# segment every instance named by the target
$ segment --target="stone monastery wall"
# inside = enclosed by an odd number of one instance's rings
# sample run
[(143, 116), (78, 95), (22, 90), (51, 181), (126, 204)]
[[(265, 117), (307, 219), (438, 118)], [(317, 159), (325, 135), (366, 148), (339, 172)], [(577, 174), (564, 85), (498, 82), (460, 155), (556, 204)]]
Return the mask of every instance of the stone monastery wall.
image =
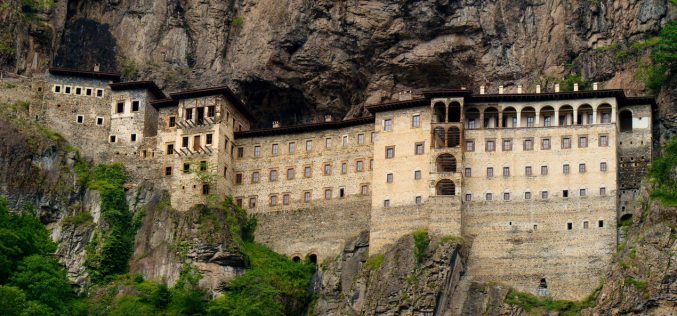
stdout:
[(404, 93), (399, 101), (367, 106), (373, 117), (250, 130), (253, 118), (244, 105), (226, 86), (177, 92), (166, 95), (152, 82), (120, 82), (117, 74), (51, 69), (44, 81), (42, 103), (30, 106), (30, 115), (65, 136), (87, 156), (98, 162), (123, 162), (135, 180), (150, 180), (171, 193), (173, 207), (183, 211), (195, 204), (232, 196), (238, 204), (258, 216), (257, 240), (291, 257), (309, 257), (320, 261), (338, 255), (345, 241), (367, 229), (370, 233), (370, 251), (377, 254), (400, 237), (420, 228), (441, 235), (463, 236), (472, 244), (467, 275), (475, 280), (503, 282), (529, 293), (581, 300), (593, 290), (617, 245), (617, 221), (632, 215), (634, 191), (651, 158), (652, 98), (627, 98), (621, 90), (607, 90), (543, 93), (489, 94), (458, 90), (427, 91), (416, 97)]

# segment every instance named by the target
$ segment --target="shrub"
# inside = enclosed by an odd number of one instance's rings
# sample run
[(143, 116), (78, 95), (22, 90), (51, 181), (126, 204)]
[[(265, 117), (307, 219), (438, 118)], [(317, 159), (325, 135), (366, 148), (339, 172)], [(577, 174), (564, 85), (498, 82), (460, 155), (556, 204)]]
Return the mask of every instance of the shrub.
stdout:
[(677, 206), (677, 138), (675, 138), (663, 148), (662, 155), (661, 157), (654, 160), (650, 165), (648, 173), (650, 179), (653, 183), (654, 187), (651, 193), (651, 197), (655, 198), (667, 205), (672, 206)]
[(638, 280), (634, 278), (631, 276), (626, 276), (624, 280), (624, 285), (629, 286), (627, 285), (632, 286), (636, 288), (641, 291), (643, 291), (647, 289), (647, 283), (646, 281)]
[(63, 219), (63, 225), (70, 225), (81, 226), (83, 225), (92, 223), (93, 219), (92, 215), (90, 213), (85, 211), (86, 212), (81, 212), (67, 217)]
[(430, 242), (430, 237), (429, 239), (428, 230), (421, 229), (411, 233), (414, 240), (415, 252), (415, 257), (418, 266), (426, 259), (426, 251)]
[(373, 270), (379, 270), (381, 267), (384, 261), (384, 255), (382, 254), (378, 254), (376, 255), (370, 256), (367, 260), (365, 264), (368, 269)]

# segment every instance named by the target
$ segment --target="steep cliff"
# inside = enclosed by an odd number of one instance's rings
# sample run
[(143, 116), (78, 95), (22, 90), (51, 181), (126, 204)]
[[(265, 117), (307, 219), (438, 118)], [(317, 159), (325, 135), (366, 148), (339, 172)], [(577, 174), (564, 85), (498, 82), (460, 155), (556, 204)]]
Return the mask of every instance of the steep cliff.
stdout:
[(531, 90), (537, 82), (552, 89), (552, 84), (572, 74), (580, 75), (584, 81), (598, 81), (608, 88), (625, 88), (634, 93), (644, 93), (644, 84), (635, 76), (647, 54), (643, 45), (633, 45), (654, 37), (677, 12), (666, 0), (622, 1), (555, 0), (521, 1), (496, 0), (492, 1), (357, 1), (253, 0), (197, 1), (168, 0), (156, 1), (50, 1), (12, 0), (1, 7), (0, 16), (4, 54), (0, 60), (4, 69), (21, 74), (41, 72), (49, 65), (88, 68), (99, 62), (105, 70), (121, 69), (128, 78), (154, 79), (168, 89), (227, 83), (237, 90), (261, 119), (259, 124), (268, 125), (272, 120), (281, 119), (283, 124), (296, 122), (329, 112), (337, 115), (360, 116), (364, 104), (379, 102), (404, 89), (489, 85), (490, 90), (504, 84), (511, 92), (518, 83)]

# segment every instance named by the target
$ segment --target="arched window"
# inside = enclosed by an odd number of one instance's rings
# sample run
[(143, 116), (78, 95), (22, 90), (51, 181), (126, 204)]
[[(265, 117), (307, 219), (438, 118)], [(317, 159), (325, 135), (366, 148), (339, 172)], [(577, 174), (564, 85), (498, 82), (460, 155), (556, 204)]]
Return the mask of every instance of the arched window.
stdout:
[(317, 264), (317, 255), (315, 254), (310, 254), (308, 257), (308, 258), (310, 262), (311, 263), (315, 265)]
[(559, 108), (559, 126), (568, 126), (573, 125), (573, 119), (574, 121), (573, 112), (573, 107), (569, 105), (564, 105)]
[(465, 125), (467, 129), (475, 129), (479, 128), (479, 120), (480, 114), (478, 109), (476, 108), (470, 108), (465, 111)]
[(611, 123), (611, 115), (612, 109), (610, 105), (608, 104), (602, 104), (597, 107), (597, 122), (595, 123)]
[(460, 131), (457, 127), (452, 127), (447, 130), (447, 147), (451, 147), (450, 148), (459, 146), (460, 144)]
[(498, 126), (498, 111), (495, 107), (491, 107), (484, 110), (484, 118), (483, 127), (486, 128), (497, 128)]
[(436, 193), (437, 195), (446, 196), (454, 196), (455, 194), (455, 185), (453, 181), (448, 179), (443, 179), (438, 182), (436, 186)]
[(586, 104), (582, 104), (584, 105), (579, 106), (577, 110), (577, 125), (589, 125), (593, 124), (593, 109), (590, 105)]
[(516, 128), (518, 124), (517, 119), (517, 113), (514, 107), (508, 107), (503, 110), (502, 120), (502, 124), (501, 126), (505, 128)]
[(555, 114), (554, 109), (552, 106), (544, 106), (540, 111), (540, 117), (539, 119), (541, 126), (546, 127), (555, 126), (554, 115)]
[(632, 115), (631, 111), (627, 110), (624, 110), (619, 113), (620, 132), (631, 132), (633, 127), (632, 124)]
[(433, 113), (434, 117), (433, 118), (435, 123), (441, 123), (445, 122), (446, 113), (445, 104), (441, 102), (438, 102), (434, 104), (433, 109)]
[(460, 122), (461, 114), (461, 107), (459, 103), (457, 102), (453, 102), (449, 105), (448, 112), (448, 122)]
[(444, 128), (440, 127), (435, 127), (433, 131), (433, 144), (434, 148), (441, 148), (445, 147), (445, 132)]
[(457, 163), (455, 158), (453, 155), (444, 153), (440, 155), (436, 158), (436, 162), (437, 172), (456, 172), (456, 165)]
[(546, 289), (548, 288), (547, 283), (545, 278), (541, 278), (539, 285), (539, 288)]
[(521, 118), (520, 127), (535, 127), (535, 109), (532, 107), (526, 107), (521, 110)]
[(300, 260), (301, 260), (299, 256), (294, 256), (292, 259), (293, 262), (300, 262)]

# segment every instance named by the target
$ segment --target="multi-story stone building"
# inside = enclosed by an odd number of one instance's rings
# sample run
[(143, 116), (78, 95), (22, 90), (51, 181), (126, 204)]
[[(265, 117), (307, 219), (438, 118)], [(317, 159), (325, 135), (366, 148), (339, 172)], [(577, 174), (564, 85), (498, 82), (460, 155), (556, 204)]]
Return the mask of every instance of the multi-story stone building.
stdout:
[(402, 236), (422, 228), (436, 234), (462, 236), (472, 245), (467, 276), (479, 281), (499, 281), (525, 291), (565, 298), (581, 298), (591, 293), (612, 257), (617, 241), (617, 221), (630, 213), (638, 184), (651, 158), (653, 99), (627, 97), (621, 89), (562, 92), (509, 93), (486, 94), (482, 86), (478, 95), (464, 89), (425, 91), (418, 95), (400, 93), (400, 100), (366, 107), (374, 116), (348, 120), (331, 120), (303, 125), (250, 129), (254, 119), (243, 103), (226, 86), (165, 94), (152, 82), (120, 82), (118, 74), (52, 69), (44, 80), (44, 102), (31, 107), (31, 115), (63, 134), (87, 155), (98, 161), (123, 161), (135, 178), (152, 180), (172, 193), (172, 206), (182, 211), (197, 203), (232, 196), (238, 204), (259, 217), (258, 240), (291, 257), (332, 258), (340, 252), (345, 241), (365, 230), (370, 232), (370, 252), (377, 253)]

